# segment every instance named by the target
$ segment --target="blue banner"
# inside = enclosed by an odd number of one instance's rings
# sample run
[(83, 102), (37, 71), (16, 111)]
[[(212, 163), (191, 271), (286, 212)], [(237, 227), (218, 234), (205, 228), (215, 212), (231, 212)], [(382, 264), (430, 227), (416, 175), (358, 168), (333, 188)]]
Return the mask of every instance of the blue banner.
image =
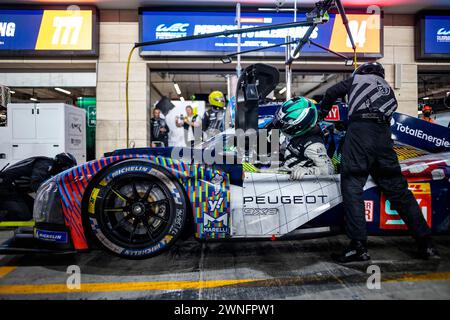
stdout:
[(393, 135), (393, 139), (408, 145), (434, 153), (438, 152), (449, 151), (450, 149), (450, 129), (443, 126), (437, 125), (420, 119), (395, 112), (391, 121), (391, 130)]
[(35, 7), (32, 9), (0, 9), (0, 56), (40, 55), (45, 56), (74, 55), (93, 56), (97, 56), (96, 21), (96, 13), (95, 9), (68, 10), (64, 7), (55, 7), (55, 9), (40, 9)]
[(44, 10), (0, 10), (0, 50), (34, 50), (40, 27), (43, 11)]
[(424, 27), (423, 34), (424, 32), (424, 54), (450, 54), (450, 16), (425, 16)]
[[(141, 10), (140, 29), (141, 41), (150, 41), (205, 34), (237, 29), (235, 12), (175, 11), (161, 11)], [(237, 51), (237, 35), (210, 38), (144, 47), (140, 50), (142, 55), (174, 54), (196, 55), (200, 53), (218, 55)], [(375, 19), (368, 21), (370, 15), (364, 14), (349, 14), (350, 25), (358, 46), (357, 53), (366, 53), (380, 55), (380, 23), (379, 16)], [(344, 30), (339, 16), (335, 14), (330, 14), (330, 20), (316, 28), (312, 34), (310, 39), (326, 47), (339, 52), (353, 52)], [(290, 28), (248, 33), (241, 36), (241, 51), (276, 45), (285, 42), (287, 34), (293, 39), (300, 39), (309, 27)], [(242, 12), (241, 21), (242, 28), (247, 28), (265, 25), (293, 22), (294, 18), (292, 13), (280, 13)], [(302, 52), (312, 55), (324, 54), (325, 51), (311, 45), (306, 45)], [(276, 47), (254, 54), (259, 55), (268, 52), (280, 55), (284, 53), (285, 47)], [(297, 21), (306, 20), (306, 14), (298, 14)], [(369, 22), (373, 25), (373, 20), (378, 24), (378, 28), (370, 27)]]

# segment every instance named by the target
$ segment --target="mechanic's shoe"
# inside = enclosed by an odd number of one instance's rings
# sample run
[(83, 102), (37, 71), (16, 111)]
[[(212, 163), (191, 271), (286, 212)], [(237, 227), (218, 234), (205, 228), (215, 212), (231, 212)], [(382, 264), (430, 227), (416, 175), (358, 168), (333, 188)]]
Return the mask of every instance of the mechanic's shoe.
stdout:
[(437, 250), (434, 246), (432, 241), (431, 238), (427, 237), (426, 238), (420, 239), (418, 241), (418, 252), (419, 258), (426, 260), (439, 260), (440, 256)]
[(370, 261), (370, 256), (367, 250), (365, 242), (352, 240), (347, 248), (340, 254), (332, 254), (332, 258), (337, 262), (341, 263), (356, 262), (363, 262)]

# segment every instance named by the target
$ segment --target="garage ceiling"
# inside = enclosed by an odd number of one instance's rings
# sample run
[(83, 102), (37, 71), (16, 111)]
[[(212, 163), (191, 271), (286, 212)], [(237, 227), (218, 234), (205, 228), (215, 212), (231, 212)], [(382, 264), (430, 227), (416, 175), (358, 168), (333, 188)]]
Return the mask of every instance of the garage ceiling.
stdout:
[[(151, 83), (156, 90), (162, 95), (168, 96), (172, 99), (176, 100), (180, 97), (176, 93), (174, 85), (175, 81), (181, 89), (181, 96), (187, 99), (192, 95), (206, 95), (215, 90), (219, 90), (225, 93), (227, 92), (227, 86), (226, 73), (176, 73), (176, 74), (164, 71), (151, 72)], [(313, 89), (315, 94), (321, 93), (320, 87), (326, 83), (334, 80), (337, 74), (327, 73), (294, 73), (293, 78), (292, 93), (296, 95), (303, 95), (311, 93)], [(285, 86), (284, 80), (285, 76), (281, 73), (280, 78), (280, 83), (275, 91), (277, 97), (285, 97), (277, 93), (278, 91)]]
[(39, 102), (63, 102), (71, 104), (74, 104), (78, 97), (95, 97), (95, 88), (62, 88), (72, 93), (70, 95), (57, 91), (52, 88), (9, 88), (15, 92), (11, 96), (13, 102), (30, 102), (30, 98), (33, 97), (37, 98)]
[(428, 74), (426, 73), (422, 73), (418, 75), (418, 97), (421, 98), (427, 97), (433, 99), (444, 98), (449, 91), (450, 93), (450, 74), (447, 73), (443, 74), (438, 74), (432, 73)]
[[(154, 5), (181, 5), (185, 6), (189, 5), (206, 6), (234, 6), (237, 1), (213, 0), (125, 0), (77, 0), (76, 4), (86, 4), (95, 5), (102, 9), (134, 9), (145, 6)], [(383, 8), (387, 13), (414, 13), (420, 10), (432, 7), (450, 8), (449, 0), (357, 0), (343, 0), (343, 4), (347, 7), (366, 7), (372, 5), (377, 5)], [(295, 0), (239, 0), (244, 6), (275, 7), (277, 3), (282, 3), (282, 8), (293, 7)], [(28, 3), (39, 4), (67, 4), (67, 1), (55, 0), (10, 0), (9, 3), (18, 4)], [(317, 1), (311, 0), (297, 0), (298, 7), (310, 7)]]

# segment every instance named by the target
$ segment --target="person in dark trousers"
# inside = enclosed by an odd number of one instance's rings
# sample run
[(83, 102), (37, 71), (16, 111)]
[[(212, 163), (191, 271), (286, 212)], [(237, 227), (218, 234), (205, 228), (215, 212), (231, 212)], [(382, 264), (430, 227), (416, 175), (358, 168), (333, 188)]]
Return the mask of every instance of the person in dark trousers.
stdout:
[(367, 250), (367, 236), (363, 195), (363, 188), (370, 174), (391, 204), (392, 209), (396, 209), (418, 243), (419, 253), (422, 258), (440, 258), (432, 243), (430, 236), (431, 232), (412, 193), (408, 189), (407, 181), (402, 174), (398, 159), (393, 147), (393, 142), (391, 138), (390, 123), (392, 115), (397, 108), (397, 102), (393, 90), (385, 80), (385, 74), (383, 66), (376, 62), (368, 62), (363, 64), (356, 69), (351, 77), (329, 88), (320, 104), (321, 118), (326, 117), (336, 99), (348, 95), (349, 113), (349, 124), (343, 147), (341, 165), (341, 189), (345, 211), (345, 222), (346, 232), (351, 241), (348, 247), (340, 254), (334, 254), (333, 258), (339, 262), (364, 261), (370, 260), (370, 256)]
[(202, 120), (202, 130), (206, 133), (208, 137), (213, 136), (219, 133), (224, 131), (225, 127), (225, 107), (226, 103), (224, 95), (221, 91), (213, 91), (209, 94), (208, 99), (209, 105), (210, 107), (205, 113)]
[(161, 143), (166, 147), (168, 146), (168, 135), (170, 131), (165, 120), (161, 118), (161, 110), (160, 110), (156, 108), (153, 111), (153, 116), (151, 119), (150, 126), (152, 137), (151, 135), (152, 141), (152, 146), (156, 146), (156, 142), (160, 142)]
[(33, 206), (34, 200), (28, 193), (37, 192), (41, 184), (51, 177), (59, 173), (76, 165), (77, 163), (73, 155), (66, 153), (60, 153), (53, 158), (45, 157), (34, 157), (23, 160), (7, 168), (0, 173), (0, 221), (26, 221), (32, 219)]

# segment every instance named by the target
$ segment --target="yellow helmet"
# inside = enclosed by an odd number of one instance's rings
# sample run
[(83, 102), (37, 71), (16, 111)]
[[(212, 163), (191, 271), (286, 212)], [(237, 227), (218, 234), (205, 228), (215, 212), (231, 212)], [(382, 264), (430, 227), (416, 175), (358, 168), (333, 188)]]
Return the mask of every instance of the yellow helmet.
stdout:
[(317, 104), (319, 103), (315, 100), (311, 98), (305, 98), (307, 99), (313, 103), (316, 104)]
[(225, 106), (225, 99), (224, 94), (220, 91), (214, 91), (210, 93), (208, 99), (210, 105), (213, 106), (220, 108), (224, 108)]

